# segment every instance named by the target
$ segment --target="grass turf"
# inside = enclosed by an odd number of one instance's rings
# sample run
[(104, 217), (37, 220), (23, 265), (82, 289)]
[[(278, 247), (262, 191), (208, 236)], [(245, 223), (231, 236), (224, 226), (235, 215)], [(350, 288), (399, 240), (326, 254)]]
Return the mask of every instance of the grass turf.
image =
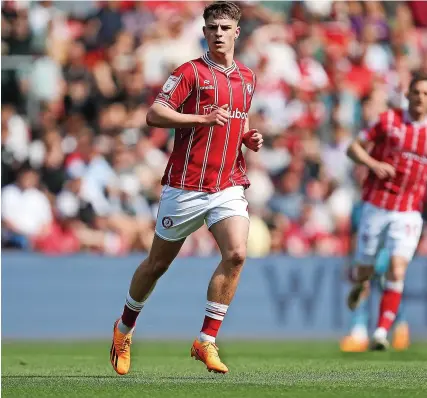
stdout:
[(2, 344), (2, 397), (139, 397), (234, 397), (290, 397), (294, 398), (307, 397), (358, 397), (427, 397), (427, 343), (414, 343), (409, 351), (400, 353), (391, 351), (383, 353), (341, 354), (335, 342), (220, 342), (221, 356), (230, 369), (230, 373), (226, 375), (209, 374), (202, 363), (189, 359), (190, 343), (136, 342), (132, 347), (133, 360), (131, 373), (125, 377), (116, 376), (109, 363), (109, 341), (101, 342), (33, 343), (7, 342)]

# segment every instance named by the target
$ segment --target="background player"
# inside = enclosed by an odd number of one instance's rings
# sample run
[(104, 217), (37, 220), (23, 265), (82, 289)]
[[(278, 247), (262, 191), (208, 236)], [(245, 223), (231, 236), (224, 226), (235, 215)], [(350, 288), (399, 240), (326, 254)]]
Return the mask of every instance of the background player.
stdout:
[[(389, 266), (390, 258), (389, 252), (386, 248), (382, 248), (376, 257), (375, 262), (375, 272), (371, 281), (366, 281), (359, 305), (351, 314), (349, 332), (340, 342), (340, 347), (343, 352), (363, 352), (367, 350), (369, 345), (368, 331), (370, 316), (369, 299), (369, 295), (375, 290), (383, 291), (385, 279), (385, 275)], [(387, 110), (387, 101), (381, 97), (379, 91), (374, 91), (361, 100), (362, 112), (363, 129), (368, 129), (375, 125), (381, 113)], [(408, 348), (409, 344), (409, 328), (405, 318), (403, 301), (401, 304), (393, 326), (393, 347), (398, 350), (403, 350)], [(358, 201), (354, 203), (351, 214), (351, 249), (354, 254), (357, 238), (357, 232), (359, 228), (364, 201)], [(363, 182), (366, 178), (368, 169), (364, 166), (358, 164), (354, 169), (353, 176), (359, 188), (363, 187)], [(354, 277), (354, 272), (355, 268), (350, 265), (347, 274), (350, 282), (355, 282)]]
[[(129, 371), (131, 338), (137, 317), (157, 282), (177, 255), (186, 237), (206, 223), (221, 250), (222, 259), (209, 284), (207, 295), (206, 314), (199, 337), (193, 343), (191, 355), (205, 363), (209, 371), (225, 373), (229, 370), (220, 360), (215, 340), (219, 329), (236, 290), (246, 253), (246, 244), (249, 230), (248, 205), (244, 195), (244, 188), (250, 186), (245, 171), (246, 166), (241, 149), (242, 142), (252, 150), (258, 151), (262, 144), (262, 136), (255, 130), (249, 130), (248, 115), (256, 83), (254, 73), (243, 65), (234, 61), (234, 43), (240, 32), (238, 24), (241, 14), (240, 9), (232, 2), (219, 2), (209, 5), (204, 12), (205, 25), (203, 31), (210, 51), (200, 58), (186, 63), (176, 69), (164, 85), (162, 90), (147, 114), (147, 123), (152, 126), (175, 128), (174, 148), (162, 181), (164, 186), (157, 219), (156, 232), (149, 255), (136, 270), (132, 280), (122, 316), (115, 324), (110, 360), (117, 373), (125, 374)], [(171, 302), (171, 311), (177, 310)]]
[[(381, 301), (378, 323), (371, 344), (372, 349), (384, 349), (388, 347), (387, 334), (395, 319), (401, 300), (406, 269), (417, 247), (422, 227), (421, 211), (423, 206), (427, 181), (427, 74), (418, 74), (412, 78), (409, 88), (408, 98), (409, 102), (408, 111), (390, 109), (382, 114), (377, 124), (368, 131), (361, 133), (348, 149), (348, 155), (356, 162), (366, 165), (369, 169), (369, 174), (363, 186), (363, 206), (361, 222), (356, 248), (357, 280), (348, 297), (349, 309), (356, 309), (363, 295), (365, 284), (374, 274), (374, 262), (383, 241), (391, 256), (384, 289)], [(366, 149), (373, 142), (373, 148), (370, 154)]]
[[(352, 313), (350, 323), (350, 333), (341, 340), (340, 347), (343, 352), (362, 352), (367, 350), (369, 345), (368, 335), (369, 313), (369, 296), (374, 289), (383, 291), (385, 280), (385, 276), (389, 266), (390, 260), (390, 255), (388, 249), (382, 248), (379, 252), (375, 260), (375, 272), (371, 281), (364, 282), (364, 290), (359, 302), (358, 306)], [(408, 348), (410, 342), (409, 337), (409, 327), (405, 317), (404, 303), (401, 302), (396, 318), (393, 325), (393, 339), (392, 346), (397, 350), (404, 350)], [(360, 201), (354, 204), (351, 215), (352, 241), (356, 243), (357, 233), (360, 222), (364, 202)], [(354, 267), (349, 267), (349, 280), (354, 282), (353, 277), (353, 273)], [(361, 174), (361, 170), (357, 169), (356, 174)]]

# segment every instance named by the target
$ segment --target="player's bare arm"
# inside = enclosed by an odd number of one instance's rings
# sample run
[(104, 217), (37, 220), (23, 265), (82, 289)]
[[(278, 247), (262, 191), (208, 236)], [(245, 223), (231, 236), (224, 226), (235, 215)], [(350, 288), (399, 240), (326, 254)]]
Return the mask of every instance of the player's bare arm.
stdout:
[(260, 134), (257, 129), (249, 129), (249, 121), (250, 120), (246, 119), (245, 124), (245, 132), (243, 137), (243, 141), (244, 145), (250, 149), (255, 152), (258, 152), (261, 148), (263, 144), (263, 140), (261, 132)]
[(370, 143), (362, 141), (360, 138), (356, 138), (350, 145), (347, 151), (347, 154), (354, 162), (365, 165), (374, 172), (377, 177), (381, 179), (391, 178), (395, 177), (395, 168), (388, 163), (384, 162), (380, 162), (375, 159), (368, 153), (367, 148)]
[(158, 103), (154, 103), (149, 110), (146, 117), (146, 121), (148, 126), (163, 128), (190, 128), (200, 126), (213, 126), (215, 125), (224, 126), (229, 119), (228, 104), (225, 104), (207, 115), (185, 114), (176, 111)]

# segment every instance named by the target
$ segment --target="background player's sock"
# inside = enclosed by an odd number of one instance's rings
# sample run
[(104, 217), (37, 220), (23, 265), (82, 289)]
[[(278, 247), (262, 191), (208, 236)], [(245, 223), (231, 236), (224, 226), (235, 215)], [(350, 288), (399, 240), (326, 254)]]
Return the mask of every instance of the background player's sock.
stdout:
[(377, 328), (380, 329), (384, 329), (385, 331), (389, 331), (396, 317), (399, 307), (401, 300), (404, 285), (404, 281), (391, 282), (393, 281), (386, 281), (384, 290), (381, 301), (380, 308), (379, 318)]
[(120, 332), (126, 334), (130, 332), (135, 326), (136, 320), (144, 305), (146, 301), (138, 302), (133, 299), (128, 292), (126, 299), (126, 301), (121, 319), (118, 324), (118, 328)]
[(407, 323), (405, 307), (403, 300), (401, 300), (398, 312), (395, 319), (393, 327), (400, 324)]
[(208, 341), (215, 343), (216, 337), (223, 320), (228, 308), (228, 305), (207, 301), (204, 322), (199, 336), (199, 340), (203, 342)]
[(368, 338), (368, 330), (366, 326), (367, 325), (362, 324), (360, 325), (354, 325), (350, 332), (351, 336), (357, 340), (362, 341), (367, 340)]
[(358, 307), (352, 312), (351, 321), (351, 325), (350, 332), (351, 336), (359, 340), (367, 340), (368, 336), (368, 326), (369, 308), (369, 304), (367, 298), (362, 298), (360, 302)]

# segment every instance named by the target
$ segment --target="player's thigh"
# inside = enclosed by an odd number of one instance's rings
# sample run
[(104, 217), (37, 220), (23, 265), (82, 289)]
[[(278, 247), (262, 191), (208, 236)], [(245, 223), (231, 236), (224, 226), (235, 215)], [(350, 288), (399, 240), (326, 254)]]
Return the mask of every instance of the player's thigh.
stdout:
[(213, 201), (209, 210), (206, 216), (206, 223), (209, 229), (212, 233), (220, 249), (223, 258), (232, 256), (245, 258), (246, 254), (246, 248), (249, 230), (249, 226), (248, 203), (244, 195), (244, 188), (240, 187), (231, 187), (219, 193)]
[(246, 251), (249, 228), (249, 220), (246, 218), (239, 215), (235, 215), (222, 220), (212, 225), (210, 229), (219, 247), (223, 260), (230, 261), (237, 264), (243, 263), (246, 257)]
[(394, 212), (387, 233), (385, 244), (391, 255), (391, 267), (400, 266), (411, 261), (417, 248), (421, 234), (423, 221), (421, 215), (417, 212)]
[(207, 194), (202, 192), (182, 190), (167, 186), (166, 185), (163, 189), (158, 212), (155, 230), (156, 235), (164, 240), (173, 242), (182, 240), (198, 229), (203, 225), (205, 215), (208, 209), (209, 199)]
[(362, 215), (357, 238), (355, 258), (355, 263), (359, 266), (373, 266), (375, 263), (377, 254), (379, 250), (383, 245), (385, 233), (389, 222), (389, 213), (385, 210), (372, 205), (369, 203), (364, 203), (362, 211)]

